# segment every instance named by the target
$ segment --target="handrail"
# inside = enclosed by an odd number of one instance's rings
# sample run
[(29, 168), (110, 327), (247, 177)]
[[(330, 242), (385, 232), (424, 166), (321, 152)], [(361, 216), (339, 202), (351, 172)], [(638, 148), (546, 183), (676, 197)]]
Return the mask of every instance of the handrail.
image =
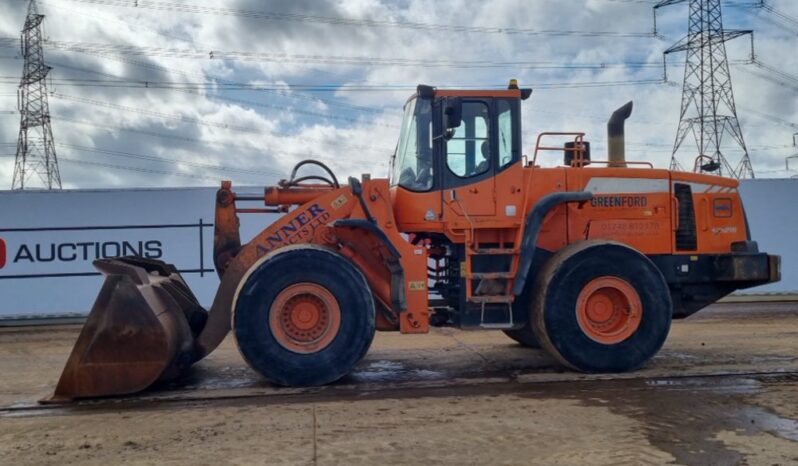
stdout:
[[(586, 148), (584, 142), (585, 132), (543, 132), (538, 135), (534, 155), (533, 154), (532, 166), (536, 166), (537, 159), (539, 151), (558, 151), (574, 152), (574, 157), (572, 161), (572, 166), (581, 167), (586, 164), (585, 156)], [(545, 146), (541, 146), (541, 142), (544, 136), (574, 136), (574, 147), (572, 148)]]
[[(463, 230), (465, 237), (465, 243), (467, 247), (473, 242), (475, 226), (471, 218), (468, 214), (465, 208), (460, 201), (456, 196), (455, 190), (450, 190), (450, 194), (451, 200), (447, 202), (445, 194), (443, 197), (444, 202), (451, 207), (452, 204), (457, 204), (462, 212), (469, 226), (468, 230)], [(449, 231), (455, 232), (455, 228), (450, 228)]]
[[(623, 163), (627, 165), (642, 165), (647, 167), (653, 169), (655, 168), (652, 162), (645, 161), (624, 161)], [(590, 160), (589, 163), (592, 164), (603, 164), (610, 165), (618, 162), (614, 162), (606, 160)]]
[[(525, 163), (525, 166), (537, 167), (537, 162), (538, 152), (542, 151), (573, 152), (574, 156), (571, 161), (571, 167), (576, 168), (583, 168), (590, 164), (598, 164), (611, 165), (616, 162), (601, 160), (589, 160), (585, 158), (586, 150), (586, 144), (584, 140), (585, 132), (543, 132), (538, 135), (534, 154), (531, 162)], [(541, 142), (544, 136), (574, 136), (574, 148), (565, 147), (542, 146)], [(645, 161), (624, 161), (623, 163), (627, 165), (641, 165), (653, 169), (655, 168), (651, 162)]]

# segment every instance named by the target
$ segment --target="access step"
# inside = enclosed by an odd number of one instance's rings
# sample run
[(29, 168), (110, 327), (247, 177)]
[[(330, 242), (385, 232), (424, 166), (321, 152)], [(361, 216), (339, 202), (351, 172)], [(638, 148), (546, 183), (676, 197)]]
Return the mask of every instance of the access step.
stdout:
[(511, 279), (515, 277), (515, 274), (511, 272), (486, 272), (482, 273), (471, 273), (467, 275), (468, 278), (477, 279), (483, 279), (487, 280), (492, 279)]
[(500, 303), (511, 304), (514, 300), (514, 296), (500, 295), (483, 295), (479, 296), (473, 296), (467, 301), (471, 303), (482, 304), (487, 304)]
[(480, 327), (485, 329), (506, 330), (511, 330), (516, 326), (512, 323), (480, 323)]
[(476, 249), (471, 249), (471, 253), (474, 255), (517, 255), (520, 251), (516, 249), (510, 248), (480, 248)]

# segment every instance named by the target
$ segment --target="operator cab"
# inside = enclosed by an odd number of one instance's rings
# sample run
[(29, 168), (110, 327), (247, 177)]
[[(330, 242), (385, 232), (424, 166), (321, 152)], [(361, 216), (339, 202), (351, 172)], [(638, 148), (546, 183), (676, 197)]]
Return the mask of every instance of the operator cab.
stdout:
[(410, 231), (417, 225), (429, 229), (429, 222), (446, 219), (446, 205), (457, 204), (468, 205), (465, 213), (456, 205), (450, 215), (469, 216), (491, 216), (497, 213), (494, 193), (497, 176), (521, 161), (521, 101), (529, 97), (531, 89), (519, 89), (514, 79), (507, 90), (441, 90), (419, 84), (416, 94), (407, 101), (399, 140), (392, 162), (390, 182), (395, 198), (399, 198), (403, 207), (397, 214), (398, 221)]
[(419, 192), (446, 189), (469, 184), (489, 178), (521, 159), (520, 101), (532, 94), (530, 89), (520, 90), (513, 79), (508, 90), (439, 90), (419, 84), (416, 94), (407, 101), (399, 141), (392, 162), (391, 186), (400, 186), (410, 191)]

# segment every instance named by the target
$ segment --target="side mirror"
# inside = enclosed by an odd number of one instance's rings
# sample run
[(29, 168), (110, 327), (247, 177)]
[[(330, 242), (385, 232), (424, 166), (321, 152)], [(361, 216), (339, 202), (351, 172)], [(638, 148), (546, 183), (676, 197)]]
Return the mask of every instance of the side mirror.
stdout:
[(451, 130), (460, 126), (462, 122), (462, 100), (456, 97), (447, 99), (444, 111), (446, 130)]

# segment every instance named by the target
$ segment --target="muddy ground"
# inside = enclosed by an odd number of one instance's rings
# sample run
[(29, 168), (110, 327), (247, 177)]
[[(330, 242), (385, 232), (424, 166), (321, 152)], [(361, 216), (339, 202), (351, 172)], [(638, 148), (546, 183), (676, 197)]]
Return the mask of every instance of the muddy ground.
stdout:
[(286, 389), (270, 386), (245, 366), (231, 338), (180, 382), (138, 395), (83, 403), (68, 407), (39, 406), (34, 402), (52, 390), (78, 331), (75, 326), (0, 329), (0, 463), (5, 464), (419, 464), (709, 464), (798, 465), (798, 303), (719, 304), (685, 321), (675, 322), (666, 346), (645, 369), (625, 375), (584, 375), (565, 371), (543, 352), (520, 347), (500, 333), (436, 330), (430, 335), (379, 334), (369, 354), (353, 375), (332, 386), (316, 389)]

